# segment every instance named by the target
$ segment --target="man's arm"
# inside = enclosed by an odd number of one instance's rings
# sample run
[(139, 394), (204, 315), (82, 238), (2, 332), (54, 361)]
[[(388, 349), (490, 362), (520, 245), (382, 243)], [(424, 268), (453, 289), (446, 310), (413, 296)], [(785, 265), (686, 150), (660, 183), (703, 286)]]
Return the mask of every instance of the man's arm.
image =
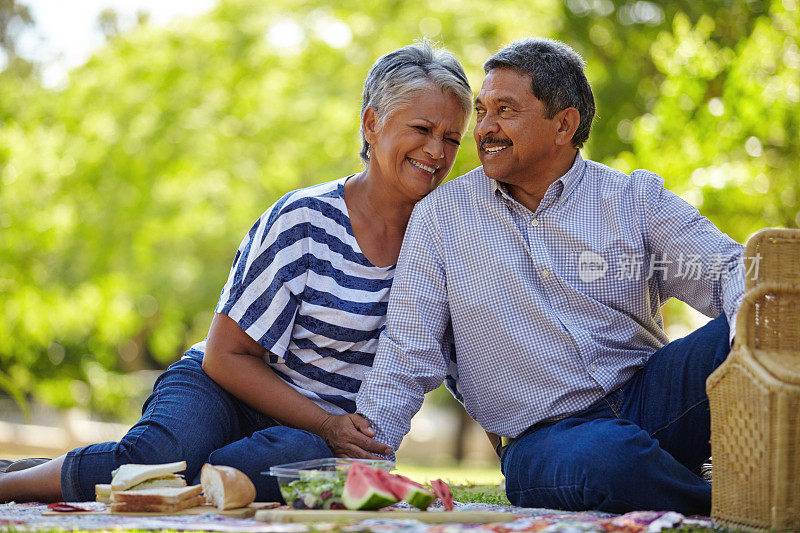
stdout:
[(673, 296), (686, 303), (708, 316), (717, 316), (724, 311), (729, 322), (732, 340), (735, 333), (735, 320), (744, 290), (743, 246), (721, 231), (695, 208), (678, 196), (663, 188), (663, 180), (655, 174), (647, 173), (641, 179), (646, 212), (645, 236), (650, 249), (651, 257), (661, 269), (661, 293), (665, 300)]
[(389, 445), (393, 450), (397, 450), (403, 437), (410, 430), (410, 420), (422, 405), (424, 394), (438, 387), (445, 379), (448, 363), (442, 349), (446, 331), (450, 320), (441, 235), (432, 216), (432, 202), (423, 201), (415, 208), (407, 229), (391, 291), (386, 328), (382, 334), (372, 369), (366, 375), (358, 395), (357, 408), (371, 423), (376, 432), (376, 439)]

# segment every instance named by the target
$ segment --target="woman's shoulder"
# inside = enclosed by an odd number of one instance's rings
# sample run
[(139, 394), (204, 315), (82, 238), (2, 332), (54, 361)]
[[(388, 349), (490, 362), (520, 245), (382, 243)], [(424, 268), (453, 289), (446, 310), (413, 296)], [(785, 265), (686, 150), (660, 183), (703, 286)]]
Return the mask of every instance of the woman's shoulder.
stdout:
[(265, 211), (260, 218), (262, 222), (270, 226), (280, 221), (294, 225), (303, 222), (317, 223), (323, 219), (331, 219), (338, 222), (347, 217), (343, 194), (345, 177), (291, 191), (285, 194)]
[(324, 202), (328, 204), (337, 204), (343, 201), (344, 182), (348, 178), (340, 178), (335, 180), (325, 182), (293, 190), (283, 195), (275, 204), (276, 206), (280, 204), (282, 210), (314, 205), (320, 202)]

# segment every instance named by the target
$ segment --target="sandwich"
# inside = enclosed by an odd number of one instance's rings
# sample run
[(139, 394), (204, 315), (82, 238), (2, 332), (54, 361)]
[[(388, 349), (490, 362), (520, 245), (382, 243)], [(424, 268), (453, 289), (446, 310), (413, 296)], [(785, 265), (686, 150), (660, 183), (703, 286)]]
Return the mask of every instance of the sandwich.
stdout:
[(95, 484), (96, 501), (99, 502), (106, 503), (110, 503), (111, 488), (111, 484)]
[(232, 509), (247, 506), (255, 500), (256, 490), (250, 479), (243, 473), (235, 468), (227, 466), (216, 466), (206, 463), (201, 469), (201, 484), (204, 496), (208, 503), (215, 506), (220, 510)]
[(118, 491), (148, 489), (154, 488), (185, 487), (186, 483), (183, 477), (177, 473), (185, 470), (187, 465), (185, 461), (173, 462), (175, 463), (145, 465), (141, 464), (126, 464), (121, 466), (116, 470), (112, 472), (111, 491)]
[(136, 490), (112, 491), (110, 498), (111, 512), (134, 512), (138, 513), (145, 512), (174, 513), (189, 508), (205, 504), (201, 484), (192, 486), (155, 488)]

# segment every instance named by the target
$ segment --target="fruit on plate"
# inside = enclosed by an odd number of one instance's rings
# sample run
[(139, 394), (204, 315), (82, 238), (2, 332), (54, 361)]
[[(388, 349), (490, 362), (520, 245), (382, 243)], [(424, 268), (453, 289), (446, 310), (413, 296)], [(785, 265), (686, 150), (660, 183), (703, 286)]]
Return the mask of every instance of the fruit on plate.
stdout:
[(379, 471), (363, 464), (354, 462), (350, 467), (344, 486), (342, 497), (342, 501), (347, 508), (353, 510), (376, 510), (394, 504), (399, 500), (392, 491), (388, 485), (386, 478), (381, 475)]

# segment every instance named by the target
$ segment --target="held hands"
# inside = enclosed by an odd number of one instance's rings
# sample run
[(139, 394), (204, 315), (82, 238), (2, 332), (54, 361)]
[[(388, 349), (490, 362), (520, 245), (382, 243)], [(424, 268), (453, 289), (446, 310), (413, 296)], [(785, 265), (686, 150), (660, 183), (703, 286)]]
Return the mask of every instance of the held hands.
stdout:
[(333, 415), (329, 414), (322, 422), (318, 433), (325, 441), (336, 457), (342, 457), (368, 459), (382, 459), (375, 454), (387, 455), (391, 453), (391, 448), (373, 439), (375, 433), (366, 419), (357, 414)]

